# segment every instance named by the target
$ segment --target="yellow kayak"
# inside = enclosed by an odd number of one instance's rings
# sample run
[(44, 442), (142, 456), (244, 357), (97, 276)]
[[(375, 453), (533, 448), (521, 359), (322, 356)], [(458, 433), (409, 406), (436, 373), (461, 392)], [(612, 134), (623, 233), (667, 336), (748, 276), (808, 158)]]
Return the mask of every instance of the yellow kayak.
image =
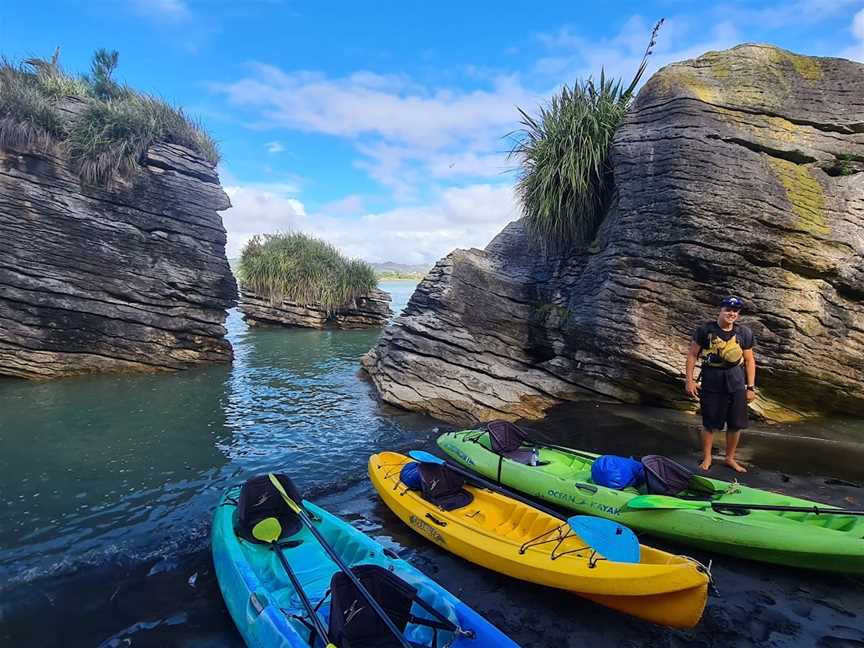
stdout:
[(522, 580), (567, 590), (606, 606), (658, 624), (682, 628), (694, 627), (701, 617), (706, 603), (709, 578), (704, 569), (693, 560), (641, 545), (639, 562), (614, 562), (606, 559), (577, 536), (566, 522), (498, 493), (465, 485), (464, 489), (472, 498), (467, 505), (447, 511), (424, 499), (420, 492), (408, 489), (400, 480), (400, 471), (412, 459), (398, 453), (383, 452), (370, 457), (368, 470), (373, 484), (382, 499), (395, 514), (418, 533), (453, 553), (479, 565)]

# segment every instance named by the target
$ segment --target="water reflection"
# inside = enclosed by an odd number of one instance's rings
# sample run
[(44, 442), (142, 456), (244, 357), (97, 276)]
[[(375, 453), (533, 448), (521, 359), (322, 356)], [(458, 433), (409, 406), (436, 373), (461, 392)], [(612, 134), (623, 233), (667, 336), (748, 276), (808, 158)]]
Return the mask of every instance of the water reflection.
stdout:
[[(206, 544), (211, 510), (223, 488), (255, 472), (278, 469), (301, 475), (306, 485), (321, 491), (361, 478), (370, 447), (429, 432), (433, 424), (421, 417), (400, 417), (406, 424), (384, 414), (359, 372), (359, 358), (374, 344), (380, 331), (324, 331), (248, 328), (237, 311), (230, 312), (227, 327), (235, 352), (235, 362), (172, 374), (81, 377), (43, 383), (9, 380), (0, 381), (0, 581), (20, 582), (50, 573), (61, 573), (82, 565), (121, 560), (136, 562)], [(400, 283), (388, 288), (394, 293), (394, 310), (401, 310), (414, 286)]]

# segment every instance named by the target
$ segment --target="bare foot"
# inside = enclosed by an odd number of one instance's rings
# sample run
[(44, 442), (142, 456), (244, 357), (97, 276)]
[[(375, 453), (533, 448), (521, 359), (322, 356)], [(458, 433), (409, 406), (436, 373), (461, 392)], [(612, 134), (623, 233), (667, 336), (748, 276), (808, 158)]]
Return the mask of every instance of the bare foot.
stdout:
[(727, 458), (724, 463), (728, 466), (734, 470), (739, 473), (745, 473), (748, 471), (733, 458)]
[(704, 460), (699, 466), (700, 469), (704, 471), (708, 471), (711, 467), (712, 463), (712, 459), (708, 459)]

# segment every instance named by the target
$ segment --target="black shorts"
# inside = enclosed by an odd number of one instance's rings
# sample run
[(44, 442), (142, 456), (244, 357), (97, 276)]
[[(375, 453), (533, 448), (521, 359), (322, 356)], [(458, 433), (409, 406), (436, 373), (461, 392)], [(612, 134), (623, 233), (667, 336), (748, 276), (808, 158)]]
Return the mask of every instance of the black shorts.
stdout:
[(702, 391), (700, 395), (700, 404), (704, 430), (722, 430), (725, 426), (729, 432), (746, 428), (748, 424), (746, 389), (732, 392), (708, 392)]

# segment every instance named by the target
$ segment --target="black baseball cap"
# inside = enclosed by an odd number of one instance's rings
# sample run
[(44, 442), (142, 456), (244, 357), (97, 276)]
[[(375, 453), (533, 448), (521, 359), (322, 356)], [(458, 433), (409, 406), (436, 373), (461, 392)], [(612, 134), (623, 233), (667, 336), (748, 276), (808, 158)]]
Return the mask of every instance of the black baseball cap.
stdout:
[(733, 310), (740, 311), (743, 307), (743, 301), (739, 298), (735, 296), (730, 296), (725, 298), (721, 301), (720, 306), (729, 308)]

